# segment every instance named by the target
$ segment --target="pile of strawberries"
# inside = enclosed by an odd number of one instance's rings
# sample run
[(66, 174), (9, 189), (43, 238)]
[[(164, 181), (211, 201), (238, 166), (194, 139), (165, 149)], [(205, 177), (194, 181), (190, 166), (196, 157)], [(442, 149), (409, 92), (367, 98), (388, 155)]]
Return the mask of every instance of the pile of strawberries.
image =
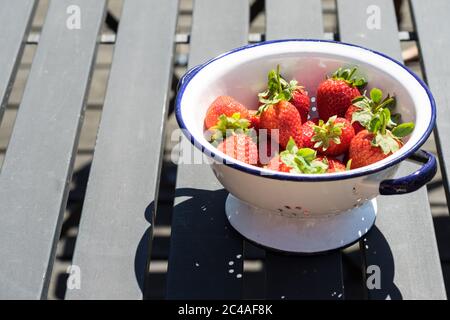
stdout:
[(294, 80), (286, 81), (280, 74), (280, 66), (275, 70), (271, 70), (268, 74), (267, 90), (258, 94), (259, 102), (259, 110), (251, 110), (230, 96), (218, 96), (208, 108), (204, 122), (206, 138), (222, 152), (245, 163), (277, 171), (297, 173), (322, 174), (349, 170), (369, 165), (387, 157), (400, 149), (403, 144), (402, 139), (414, 130), (414, 123), (401, 123), (401, 114), (394, 114), (395, 98), (388, 95), (383, 98), (383, 91), (373, 87), (368, 96), (362, 90), (367, 84), (366, 80), (354, 76), (358, 68), (346, 69), (339, 68), (333, 75), (319, 84), (316, 95), (316, 102), (319, 118), (310, 119), (311, 102), (307, 91)]

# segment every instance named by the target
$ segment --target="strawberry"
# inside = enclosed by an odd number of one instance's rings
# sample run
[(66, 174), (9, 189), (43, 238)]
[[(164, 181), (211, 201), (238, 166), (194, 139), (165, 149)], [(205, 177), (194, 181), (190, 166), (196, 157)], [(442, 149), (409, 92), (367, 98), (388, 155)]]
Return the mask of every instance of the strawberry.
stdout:
[[(357, 97), (353, 99), (352, 104), (346, 111), (345, 118), (349, 121), (351, 121), (356, 133), (368, 127), (369, 123), (373, 118), (376, 113), (384, 108), (390, 108), (394, 107), (396, 102), (394, 97), (390, 97), (390, 94), (382, 100), (383, 92), (377, 88), (373, 88), (370, 92), (370, 98), (363, 95)], [(400, 115), (392, 115), (392, 117), (397, 117)], [(392, 126), (394, 122), (387, 125)], [(395, 122), (399, 120), (394, 119)]]
[[(300, 147), (302, 143), (301, 125), (302, 126), (301, 118), (296, 108), (290, 103), (284, 100), (281, 100), (275, 104), (271, 104), (261, 107), (260, 121), (259, 125), (260, 129), (267, 129), (267, 133), (271, 136), (271, 138), (278, 142), (284, 150), (291, 136)], [(270, 130), (278, 130), (278, 136), (273, 136), (273, 132)]]
[(286, 150), (282, 152), (271, 160), (266, 168), (271, 170), (283, 172), (302, 173), (315, 174), (326, 173), (328, 169), (328, 165), (321, 161), (316, 158), (317, 154), (315, 150), (308, 148), (303, 148), (299, 149), (296, 144), (293, 138), (290, 138), (286, 146)]
[(312, 138), (314, 135), (314, 127), (318, 124), (319, 120), (320, 119), (316, 118), (303, 123), (301, 131), (302, 131), (302, 146), (308, 148), (313, 148), (314, 146), (314, 141), (313, 143)]
[(259, 128), (260, 118), (258, 114), (256, 113), (259, 111), (255, 110), (248, 110), (250, 123), (250, 127), (255, 128), (253, 129), (258, 130)]
[(307, 147), (315, 149), (321, 154), (329, 156), (336, 156), (347, 152), (351, 141), (355, 135), (354, 129), (349, 121), (343, 118), (339, 118), (333, 115), (326, 123), (322, 120), (306, 122), (302, 127), (302, 139), (303, 147)]
[(258, 164), (258, 150), (256, 142), (249, 136), (245, 134), (239, 133), (241, 134), (235, 134), (228, 137), (216, 147), (222, 152), (233, 158), (246, 163), (256, 165)]
[(346, 171), (350, 168), (347, 168), (342, 162), (335, 158), (327, 157), (319, 156), (321, 157), (317, 157), (317, 160), (321, 161), (327, 164), (328, 166), (327, 173), (342, 172)]
[(349, 157), (351, 160), (351, 168), (354, 169), (366, 166), (379, 161), (387, 157), (392, 154), (392, 150), (385, 154), (381, 148), (372, 144), (373, 139), (374, 141), (375, 134), (370, 132), (366, 130), (361, 130), (355, 137), (352, 141), (350, 146), (349, 153)]
[(389, 156), (399, 150), (403, 146), (402, 138), (410, 134), (414, 129), (414, 123), (403, 123), (399, 125), (394, 124), (392, 130), (387, 129), (388, 125), (393, 123), (390, 116), (390, 112), (388, 108), (384, 108), (376, 113), (368, 125), (368, 130), (362, 130), (352, 139), (349, 150), (349, 157), (351, 161), (351, 168), (354, 169), (369, 165), (381, 160)]
[(302, 121), (302, 122), (306, 122), (308, 120), (308, 116), (310, 109), (311, 105), (310, 103), (310, 99), (307, 91), (300, 87), (299, 87), (292, 92), (292, 97), (290, 101), (297, 109), (301, 117)]
[(292, 168), (288, 166), (283, 162), (282, 163), (281, 159), (279, 155), (277, 155), (270, 160), (266, 168), (274, 171), (285, 172), (290, 172)]
[(246, 107), (237, 101), (233, 98), (229, 96), (219, 96), (212, 102), (207, 111), (204, 123), (206, 129), (208, 129), (215, 125), (218, 121), (220, 116), (223, 114), (230, 118), (234, 113), (239, 113), (241, 118), (248, 119), (248, 111)]
[(205, 133), (206, 139), (211, 143), (216, 146), (226, 137), (238, 133), (252, 134), (256, 133), (249, 128), (251, 123), (248, 119), (242, 119), (239, 113), (235, 113), (229, 117), (224, 114), (220, 115), (216, 124), (208, 129)]
[(301, 85), (300, 87), (295, 79), (288, 82), (280, 75), (280, 67), (278, 64), (276, 70), (271, 70), (268, 74), (268, 87), (266, 91), (258, 94), (261, 105), (270, 104), (274, 104), (282, 100), (288, 101), (295, 106), (301, 116), (302, 122), (306, 122), (308, 120), (308, 116), (310, 109), (310, 99), (306, 90)]
[(339, 68), (331, 77), (319, 84), (317, 92), (317, 107), (320, 118), (325, 121), (335, 115), (343, 118), (348, 108), (352, 103), (352, 100), (356, 97), (361, 95), (360, 89), (366, 85), (366, 81), (362, 78), (355, 79), (353, 76), (357, 69), (356, 67), (349, 69), (345, 69)]

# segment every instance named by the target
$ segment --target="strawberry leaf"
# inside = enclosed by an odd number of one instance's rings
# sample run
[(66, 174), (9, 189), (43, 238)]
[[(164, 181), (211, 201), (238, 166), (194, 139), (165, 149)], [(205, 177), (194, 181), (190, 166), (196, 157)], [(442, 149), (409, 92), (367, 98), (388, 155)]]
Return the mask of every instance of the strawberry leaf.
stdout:
[(219, 116), (217, 124), (208, 130), (207, 138), (209, 142), (213, 143), (213, 142), (221, 140), (227, 136), (234, 134), (242, 133), (246, 134), (250, 134), (253, 130), (249, 130), (250, 122), (248, 119), (242, 118), (242, 120), (239, 113), (234, 113), (230, 118), (223, 114)]
[(291, 172), (296, 173), (303, 173), (314, 174), (325, 173), (328, 169), (328, 164), (322, 161), (316, 159), (318, 153), (314, 150), (309, 148), (304, 148), (298, 149), (294, 141), (291, 137), (287, 145), (286, 150), (280, 153), (280, 160), (289, 167), (291, 168)]
[(323, 151), (327, 150), (330, 144), (330, 140), (337, 144), (341, 144), (340, 137), (342, 133), (342, 128), (344, 127), (344, 123), (334, 123), (338, 116), (334, 116), (329, 118), (329, 120), (325, 123), (320, 119), (318, 125), (313, 125), (314, 134), (310, 141), (315, 142), (314, 147), (316, 149), (321, 147)]
[(280, 74), (280, 65), (277, 65), (277, 69), (269, 71), (268, 76), (268, 81), (267, 90), (258, 94), (259, 100), (262, 104), (262, 105), (258, 110), (257, 114), (261, 114), (264, 110), (265, 111), (268, 105), (272, 105), (276, 104), (281, 101), (291, 101), (292, 97), (294, 91), (301, 88), (296, 80), (292, 80), (288, 83)]
[(298, 148), (296, 144), (294, 139), (291, 136), (287, 144), (286, 149), (289, 153), (294, 154), (296, 154), (298, 152)]
[(398, 138), (402, 138), (405, 137), (413, 132), (414, 128), (414, 124), (410, 122), (406, 123), (403, 123), (397, 126), (392, 130), (392, 134), (396, 137)]
[(371, 120), (373, 116), (373, 114), (371, 111), (367, 110), (362, 110), (360, 111), (355, 111), (352, 115), (352, 123), (357, 122), (359, 122), (363, 127), (367, 127)]
[(357, 70), (357, 67), (353, 67), (352, 69), (344, 69), (340, 68), (333, 73), (332, 78), (334, 79), (338, 79), (343, 80), (348, 84), (355, 87), (360, 88), (364, 87), (367, 83), (365, 79), (363, 78), (355, 78), (354, 75)]
[(388, 108), (386, 108), (381, 110), (382, 125), (381, 132), (383, 134), (385, 134), (386, 130), (386, 128), (391, 119), (390, 112)]
[(379, 132), (377, 133), (372, 142), (372, 145), (376, 147), (380, 147), (385, 155), (398, 151), (400, 147), (398, 140), (394, 137), (390, 131), (386, 131), (386, 134), (382, 134)]
[(378, 115), (375, 115), (371, 120), (368, 125), (368, 128), (367, 128), (369, 132), (376, 133), (381, 128), (382, 124), (379, 113)]
[(315, 159), (316, 155), (316, 154), (315, 150), (308, 148), (302, 148), (297, 151), (297, 155), (305, 159), (305, 160), (310, 162), (311, 161)]
[(382, 98), (383, 93), (382, 92), (381, 90), (377, 88), (373, 88), (370, 92), (370, 97), (372, 101), (376, 104), (379, 104)]

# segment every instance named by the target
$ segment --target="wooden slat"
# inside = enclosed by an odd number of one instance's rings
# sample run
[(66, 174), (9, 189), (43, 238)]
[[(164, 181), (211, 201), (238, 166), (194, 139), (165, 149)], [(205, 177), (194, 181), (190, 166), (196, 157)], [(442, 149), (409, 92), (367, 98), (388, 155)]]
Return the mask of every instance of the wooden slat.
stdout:
[[(442, 274), (436, 243), (426, 188), (423, 188), (414, 193), (401, 196), (379, 196), (378, 201), (378, 214), (375, 228), (367, 235), (367, 239), (361, 242), (361, 246), (364, 251), (367, 266), (376, 265), (381, 268), (381, 289), (368, 290), (369, 298), (380, 299), (434, 299), (445, 298)], [(401, 61), (401, 53), (393, 2), (389, 0), (361, 0), (356, 2), (341, 0), (337, 0), (340, 36), (341, 40), (365, 46), (385, 53), (396, 59)], [(368, 29), (366, 23), (369, 16), (366, 11), (371, 4), (379, 7), (381, 16), (381, 24), (379, 29)], [(401, 165), (397, 176), (403, 176), (418, 168), (411, 163), (406, 162)]]
[[(237, 260), (237, 255), (242, 255), (243, 245), (242, 239), (232, 228), (227, 221), (224, 211), (224, 205), (227, 194), (216, 179), (208, 165), (183, 164), (178, 167), (176, 200), (173, 214), (171, 244), (169, 262), (167, 294), (169, 298), (189, 298), (193, 299), (206, 298), (212, 299), (241, 297), (242, 279), (236, 275), (242, 273), (242, 257)], [(248, 38), (249, 12), (249, 4), (247, 0), (196, 0), (194, 4), (192, 34), (191, 38), (189, 68), (223, 52), (246, 43)], [(233, 273), (229, 273), (230, 261), (234, 262)]]
[[(0, 298), (46, 298), (48, 283), (52, 268), (55, 249), (66, 203), (77, 141), (97, 44), (97, 38), (102, 22), (105, 9), (105, 1), (78, 0), (60, 0), (51, 2), (38, 47), (2, 169), (0, 180), (0, 271)], [(66, 27), (66, 8), (70, 5), (78, 5), (82, 12), (82, 29), (71, 30)]]
[(84, 204), (73, 264), (79, 266), (82, 271), (82, 284), (80, 290), (67, 290), (67, 299), (139, 299), (143, 297), (144, 281), (146, 276), (154, 214), (157, 202), (162, 155), (164, 124), (166, 117), (169, 85), (171, 78), (175, 31), (177, 16), (178, 0), (136, 0), (125, 2), (121, 18), (115, 51), (98, 137)]
[(450, 21), (447, 17), (450, 10), (450, 2), (445, 0), (440, 0), (427, 2), (411, 0), (411, 4), (416, 31), (418, 37), (423, 66), (426, 76), (427, 83), (432, 91), (437, 105), (437, 123), (435, 131), (435, 136), (437, 147), (440, 157), (440, 169), (444, 180), (447, 199), (447, 203), (450, 203), (450, 182), (448, 178), (450, 162), (450, 152), (449, 148), (445, 147), (445, 140), (450, 134), (450, 123), (447, 118), (450, 112), (450, 103), (448, 86), (445, 83), (450, 75), (450, 66), (447, 53), (450, 48)]
[(3, 115), (13, 83), (17, 69), (19, 65), (26, 38), (29, 30), (36, 5), (36, 0), (20, 0), (14, 1), (4, 0), (0, 0), (0, 20), (2, 24), (0, 32), (0, 123), (1, 123)]
[[(343, 299), (342, 257), (340, 251), (336, 251), (327, 255), (297, 257), (293, 256), (287, 257), (274, 252), (266, 252), (266, 297), (273, 299)], [(294, 0), (266, 0), (266, 9), (267, 19), (266, 28), (267, 40), (283, 38), (324, 38), (321, 0), (298, 1)]]
[(324, 300), (335, 300), (344, 299), (344, 289), (342, 275), (342, 264), (340, 252), (335, 252), (313, 256), (297, 257), (278, 254), (271, 252), (266, 252), (266, 297), (269, 299), (280, 299), (287, 300), (291, 299)]

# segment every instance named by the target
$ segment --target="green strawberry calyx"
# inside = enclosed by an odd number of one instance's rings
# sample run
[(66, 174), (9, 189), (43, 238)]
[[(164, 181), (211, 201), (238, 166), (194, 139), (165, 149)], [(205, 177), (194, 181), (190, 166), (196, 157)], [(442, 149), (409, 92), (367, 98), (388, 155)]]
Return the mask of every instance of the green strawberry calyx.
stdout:
[[(352, 104), (358, 109), (352, 113), (352, 123), (359, 122), (363, 127), (367, 128), (370, 122), (373, 118), (376, 113), (381, 110), (385, 108), (394, 109), (396, 102), (395, 97), (392, 97), (388, 94), (383, 100), (383, 92), (377, 88), (373, 88), (370, 92), (370, 97), (368, 97), (364, 94), (353, 99)], [(393, 128), (400, 119), (400, 114), (391, 114), (391, 121), (387, 125), (388, 128)]]
[(253, 129), (249, 128), (250, 122), (248, 119), (242, 118), (239, 112), (238, 112), (229, 117), (224, 114), (220, 115), (216, 124), (208, 130), (207, 135), (208, 141), (214, 145), (218, 145), (224, 138), (233, 134), (245, 134), (249, 135), (253, 133)]
[(320, 119), (318, 124), (313, 126), (314, 135), (311, 139), (312, 142), (315, 142), (314, 147), (315, 149), (322, 148), (323, 151), (327, 150), (330, 144), (330, 141), (332, 141), (336, 144), (340, 144), (341, 140), (340, 138), (342, 134), (342, 130), (344, 126), (344, 123), (335, 123), (337, 116), (329, 117), (327, 123)]
[(400, 140), (413, 132), (414, 128), (414, 123), (410, 122), (397, 125), (396, 124), (390, 129), (386, 128), (393, 122), (391, 119), (391, 114), (389, 108), (383, 108), (378, 111), (370, 122), (368, 126), (367, 130), (375, 135), (371, 143), (373, 146), (381, 148), (385, 155), (395, 152), (399, 150), (402, 144), (402, 140)]
[(286, 165), (290, 168), (292, 173), (298, 173), (317, 174), (326, 173), (328, 169), (328, 164), (323, 161), (316, 159), (318, 153), (314, 150), (309, 148), (298, 148), (292, 136), (287, 143), (286, 150), (280, 153), (280, 160)]
[(412, 122), (399, 124), (401, 118), (401, 114), (392, 114), (391, 109), (395, 108), (396, 102), (395, 97), (392, 97), (388, 94), (383, 100), (383, 92), (377, 88), (373, 88), (370, 92), (370, 98), (364, 94), (352, 100), (352, 104), (358, 108), (352, 115), (352, 123), (357, 121), (370, 132), (375, 135), (371, 143), (373, 147), (380, 147), (385, 155), (398, 151), (402, 144), (402, 139), (411, 133), (414, 129), (414, 125)]
[(332, 76), (332, 79), (345, 81), (347, 84), (353, 86), (353, 87), (362, 88), (367, 85), (367, 81), (362, 77), (355, 77), (355, 72), (357, 71), (357, 67), (350, 68), (352, 69), (347, 68), (343, 69), (344, 68), (340, 68), (335, 71)]
[(277, 65), (276, 70), (271, 70), (268, 74), (268, 79), (267, 90), (258, 94), (259, 100), (262, 104), (257, 111), (257, 115), (261, 114), (269, 105), (273, 105), (283, 100), (286, 101), (290, 101), (292, 98), (294, 90), (303, 89), (303, 87), (298, 85), (298, 83), (295, 79), (288, 82), (280, 75), (280, 65)]

